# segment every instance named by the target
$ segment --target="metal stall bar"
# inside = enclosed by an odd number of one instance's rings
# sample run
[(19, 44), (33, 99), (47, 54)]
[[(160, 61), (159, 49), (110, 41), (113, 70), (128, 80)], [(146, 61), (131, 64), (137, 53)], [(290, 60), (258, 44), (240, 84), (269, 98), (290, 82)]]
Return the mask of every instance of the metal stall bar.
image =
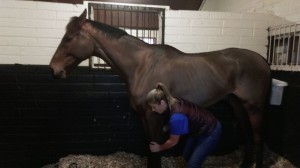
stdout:
[(270, 34), (272, 34), (271, 30), (272, 32), (271, 28), (268, 28), (269, 35), (268, 48), (268, 52), (267, 61), (270, 65), (271, 63), (270, 59), (271, 60), (270, 58), (271, 56), (271, 45), (270, 45), (272, 41), (272, 35)]
[[(299, 63), (299, 54), (300, 50), (299, 52), (300, 46), (300, 40), (299, 36), (300, 38), (299, 33), (298, 31), (296, 34), (296, 31), (295, 32), (295, 36), (297, 36), (298, 38), (298, 44), (297, 42), (298, 46), (297, 44), (297, 49), (295, 53), (297, 59), (296, 60), (296, 64), (298, 67)], [(296, 24), (295, 26), (295, 30), (298, 30), (297, 29), (297, 26), (300, 24)]]
[(285, 46), (285, 51), (286, 55), (283, 61), (283, 65), (288, 65), (288, 58), (290, 54), (289, 47), (290, 49), (290, 41), (291, 35), (291, 31), (287, 31), (287, 30), (292, 27), (288, 26), (286, 27), (285, 28), (285, 32), (286, 32), (285, 34), (287, 41), (286, 48)]
[[(295, 49), (294, 51), (295, 47), (296, 43), (295, 45), (296, 30), (296, 25), (293, 33), (293, 42), (292, 49), (291, 54), (292, 52), (291, 57), (290, 65), (294, 65), (294, 56), (296, 55), (294, 53)], [(292, 27), (291, 25), (290, 27)]]
[(293, 24), (283, 25), (281, 26), (271, 27), (267, 30), (269, 30), (269, 36), (268, 55), (267, 59), (268, 63), (270, 63), (273, 70), (298, 71), (300, 70), (299, 62), (300, 60), (299, 55), (300, 45), (300, 37), (299, 39), (300, 32), (299, 23), (295, 23)]
[(275, 62), (275, 57), (276, 47), (275, 46), (276, 42), (275, 44), (276, 38), (276, 29), (272, 29), (275, 33), (274, 32), (273, 45), (272, 58), (272, 65), (273, 65), (277, 64)]
[(279, 65), (283, 65), (285, 63), (283, 62), (285, 55), (284, 51), (285, 45), (285, 36), (284, 27), (281, 27), (280, 30), (281, 37), (280, 35), (281, 38), (279, 39), (282, 40), (282, 46), (281, 44), (279, 49), (281, 52), (278, 59), (279, 59)]

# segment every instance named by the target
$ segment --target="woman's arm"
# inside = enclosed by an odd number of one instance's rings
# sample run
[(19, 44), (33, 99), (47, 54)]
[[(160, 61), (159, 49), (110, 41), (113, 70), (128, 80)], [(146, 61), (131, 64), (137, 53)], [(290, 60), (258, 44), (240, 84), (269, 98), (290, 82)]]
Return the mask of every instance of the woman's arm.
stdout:
[(157, 152), (165, 150), (171, 148), (176, 145), (179, 141), (180, 137), (180, 135), (173, 135), (171, 134), (169, 138), (165, 143), (160, 145), (160, 144), (157, 143), (152, 141), (151, 143), (150, 141), (150, 148), (151, 152)]

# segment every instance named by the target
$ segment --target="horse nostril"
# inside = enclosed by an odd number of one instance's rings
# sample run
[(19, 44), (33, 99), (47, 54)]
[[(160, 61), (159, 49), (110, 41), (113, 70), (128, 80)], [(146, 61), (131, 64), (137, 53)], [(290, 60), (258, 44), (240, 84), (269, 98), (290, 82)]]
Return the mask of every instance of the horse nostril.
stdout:
[(53, 73), (54, 75), (54, 71), (52, 67), (49, 68), (52, 75)]
[(51, 73), (54, 78), (65, 78), (65, 71), (63, 70), (55, 69), (51, 67), (50, 68)]
[(61, 78), (64, 74), (64, 70), (60, 70), (57, 75), (59, 75)]

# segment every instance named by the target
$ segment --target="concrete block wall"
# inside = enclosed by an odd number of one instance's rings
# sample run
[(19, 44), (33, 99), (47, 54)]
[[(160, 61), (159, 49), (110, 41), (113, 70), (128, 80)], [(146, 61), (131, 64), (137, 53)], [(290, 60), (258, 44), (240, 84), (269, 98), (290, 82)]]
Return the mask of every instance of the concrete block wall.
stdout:
[[(0, 64), (22, 64), (45, 65), (49, 64), (50, 60), (56, 49), (61, 39), (65, 32), (65, 27), (69, 20), (73, 16), (79, 16), (83, 10), (85, 6), (69, 4), (31, 1), (1, 0), (0, 5)], [(247, 14), (227, 12), (180, 11), (166, 10), (166, 30), (165, 38), (166, 43), (175, 47), (185, 52), (203, 52), (221, 49), (229, 47), (238, 47), (251, 49), (265, 56), (266, 54), (267, 33), (266, 29), (274, 17), (270, 14)], [(89, 61), (84, 61), (81, 65), (87, 66)]]
[(230, 47), (245, 48), (258, 52), (265, 57), (267, 52), (267, 39), (268, 33), (267, 29), (274, 20), (274, 16), (270, 14), (259, 14), (239, 13), (227, 12), (183, 11), (171, 11), (166, 11), (166, 22), (165, 39), (166, 43), (175, 47), (185, 52), (191, 53), (196, 52), (204, 52), (222, 49)]
[(72, 16), (79, 15), (83, 10), (83, 5), (74, 5), (70, 4), (28, 1), (1, 0), (0, 5), (0, 64), (12, 64), (16, 63), (23, 64), (41, 64), (39, 65), (49, 64), (51, 58), (54, 53), (56, 48), (65, 32), (65, 27)]

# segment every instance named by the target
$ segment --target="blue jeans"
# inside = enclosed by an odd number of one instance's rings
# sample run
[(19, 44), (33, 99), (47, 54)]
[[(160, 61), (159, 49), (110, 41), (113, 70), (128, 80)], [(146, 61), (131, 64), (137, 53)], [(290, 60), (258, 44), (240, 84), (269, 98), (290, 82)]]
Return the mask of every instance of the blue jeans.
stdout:
[(187, 162), (187, 167), (190, 168), (200, 168), (202, 163), (207, 156), (211, 153), (212, 153), (215, 148), (217, 145), (221, 136), (222, 130), (221, 125), (219, 121), (217, 121), (217, 123), (214, 129), (209, 134), (190, 137), (188, 137), (185, 146), (183, 153), (184, 158)]

